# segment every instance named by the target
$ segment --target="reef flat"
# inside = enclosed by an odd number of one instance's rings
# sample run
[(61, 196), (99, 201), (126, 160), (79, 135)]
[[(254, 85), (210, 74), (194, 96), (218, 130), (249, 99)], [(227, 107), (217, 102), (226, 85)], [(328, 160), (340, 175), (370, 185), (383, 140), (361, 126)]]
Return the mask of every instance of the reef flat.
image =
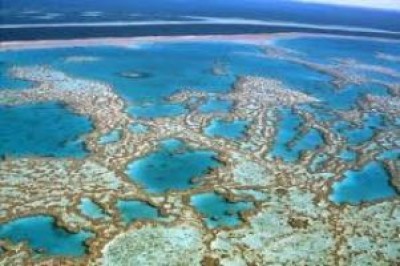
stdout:
[[(293, 35), (264, 35), (259, 37), (229, 36), (212, 41), (206, 38), (179, 38), (169, 42), (141, 41), (140, 45), (124, 40), (122, 46), (80, 46), (75, 42), (56, 48), (0, 51), (0, 58), (7, 66), (7, 81), (0, 85), (0, 117), (11, 117), (8, 110), (34, 105), (49, 105), (54, 109), (63, 106), (73, 118), (71, 122), (76, 127), (82, 119), (92, 124), (66, 138), (55, 139), (53, 154), (35, 154), (35, 145), (42, 145), (40, 137), (25, 147), (26, 153), (14, 157), (12, 145), (0, 144), (0, 265), (335, 265), (396, 265), (400, 259), (400, 85), (399, 42), (383, 40)], [(16, 142), (16, 130), (27, 131), (24, 121), (14, 124), (11, 133), (6, 130), (11, 121), (1, 121), (1, 136)], [(61, 152), (72, 143), (84, 145), (85, 157)], [(52, 135), (66, 127), (36, 127), (30, 120), (32, 133), (49, 130)], [(41, 239), (30, 232), (38, 225), (51, 236)], [(51, 241), (73, 245), (50, 245)]]

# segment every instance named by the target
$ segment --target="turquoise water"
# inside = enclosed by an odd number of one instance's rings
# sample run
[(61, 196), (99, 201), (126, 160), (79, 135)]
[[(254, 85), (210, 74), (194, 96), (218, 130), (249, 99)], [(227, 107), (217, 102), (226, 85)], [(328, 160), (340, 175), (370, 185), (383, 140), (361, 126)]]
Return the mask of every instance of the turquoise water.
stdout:
[(132, 133), (137, 134), (144, 134), (148, 132), (149, 130), (149, 128), (145, 125), (138, 123), (133, 123), (129, 125), (128, 128)]
[(274, 158), (278, 158), (283, 160), (286, 162), (294, 162), (299, 159), (301, 153), (305, 151), (314, 150), (324, 144), (324, 141), (321, 133), (317, 130), (312, 128), (307, 130), (303, 135), (301, 131), (301, 126), (304, 121), (298, 114), (294, 113), (289, 109), (282, 109), (280, 112), (280, 119), (277, 126), (278, 132), (275, 138), (272, 149), (270, 153)]
[(355, 161), (357, 158), (357, 153), (351, 150), (345, 149), (339, 154), (339, 158), (340, 158), (345, 161), (350, 162)]
[(330, 200), (337, 204), (347, 203), (352, 204), (359, 204), (363, 202), (368, 202), (385, 199), (396, 196), (397, 194), (394, 188), (390, 183), (390, 176), (382, 164), (375, 162), (371, 162), (358, 171), (354, 171), (350, 170), (345, 172), (343, 180), (334, 183), (332, 187), (333, 191), (329, 197)]
[(204, 193), (191, 196), (191, 205), (205, 218), (203, 218), (208, 228), (227, 227), (234, 227), (240, 225), (241, 223), (240, 213), (254, 208), (254, 204), (249, 202), (230, 202), (222, 196), (215, 193)]
[(29, 82), (12, 78), (9, 73), (9, 71), (12, 67), (12, 64), (9, 64), (5, 62), (0, 62), (0, 90), (5, 89), (23, 89), (28, 88), (32, 84)]
[(156, 151), (152, 152), (137, 160), (130, 163), (127, 168), (126, 172), (132, 181), (141, 185), (146, 190), (153, 193), (162, 193), (171, 190), (184, 190), (194, 187), (198, 182), (193, 181), (194, 178), (200, 178), (212, 169), (217, 168), (220, 164), (217, 160), (217, 153), (209, 150), (198, 150), (192, 149), (182, 142), (178, 140), (173, 139), (162, 142)]
[(4, 106), (0, 106), (0, 156), (11, 156), (15, 157), (28, 156), (37, 156), (66, 157), (83, 158), (87, 153), (84, 143), (79, 137), (89, 132), (93, 129), (92, 124), (89, 118), (73, 113), (63, 105), (55, 102), (47, 102), (49, 103), (28, 104), (12, 107)]
[(233, 102), (232, 101), (224, 100), (213, 99), (209, 99), (208, 101), (199, 107), (199, 111), (202, 113), (217, 113), (215, 112), (224, 113), (229, 113), (233, 106)]
[(103, 208), (99, 205), (93, 201), (89, 198), (82, 198), (80, 203), (79, 208), (82, 213), (83, 214), (88, 217), (95, 220), (100, 219), (107, 217), (107, 216), (105, 213)]
[(181, 115), (186, 113), (187, 111), (184, 106), (183, 106), (179, 104), (166, 104), (156, 103), (154, 104), (150, 104), (139, 106), (133, 106), (128, 108), (128, 113), (132, 116), (136, 118), (144, 118), (148, 119), (160, 117), (172, 117)]
[(102, 136), (100, 138), (98, 142), (98, 143), (102, 145), (118, 142), (121, 138), (121, 130), (116, 129), (109, 132), (109, 133)]
[(129, 224), (135, 221), (140, 220), (155, 220), (159, 218), (160, 218), (159, 212), (158, 209), (152, 206), (147, 203), (142, 201), (132, 200), (118, 200), (117, 205), (117, 207), (121, 215), (122, 219), (124, 223)]
[(400, 160), (400, 149), (394, 149), (392, 150), (387, 150), (378, 155), (377, 159), (380, 160)]
[(356, 127), (358, 126), (353, 126), (350, 122), (344, 121), (340, 121), (334, 124), (334, 130), (345, 138), (347, 139), (348, 143), (354, 145), (358, 145), (363, 143), (372, 139), (372, 138), (376, 132), (384, 127), (384, 119), (382, 115), (377, 113), (369, 113), (364, 116), (363, 122), (362, 126)]
[(0, 239), (7, 239), (16, 244), (22, 242), (26, 241), (33, 250), (47, 255), (60, 256), (83, 256), (86, 251), (85, 241), (92, 237), (94, 235), (85, 231), (81, 231), (78, 233), (71, 233), (62, 228), (57, 227), (54, 218), (50, 216), (30, 216), (16, 219), (0, 225)]
[[(139, 47), (126, 48), (120, 47), (82, 47), (20, 51), (0, 53), (0, 60), (11, 62), (17, 65), (26, 65), (47, 64), (74, 76), (103, 81), (111, 84), (115, 89), (126, 101), (138, 103), (152, 101), (160, 101), (178, 90), (185, 88), (191, 88), (205, 90), (211, 92), (227, 92), (235, 78), (234, 76), (214, 76), (211, 70), (217, 58), (229, 58), (233, 52), (254, 49), (244, 46), (231, 44), (195, 43), (188, 43), (159, 43), (143, 45)], [(87, 63), (66, 63), (65, 58), (76, 55), (102, 57), (99, 61)], [(143, 73), (150, 73), (144, 78), (126, 78), (120, 74), (133, 71)]]
[(204, 129), (204, 133), (209, 136), (212, 137), (220, 137), (232, 140), (237, 140), (242, 138), (245, 137), (249, 122), (244, 120), (240, 120), (226, 121), (218, 119), (213, 119), (209, 125)]
[[(384, 87), (373, 84), (368, 84), (360, 86), (349, 86), (337, 92), (330, 82), (333, 77), (297, 64), (273, 58), (267, 58), (259, 47), (254, 45), (222, 42), (186, 42), (184, 43), (160, 43), (135, 46), (131, 48), (115, 47), (82, 47), (0, 52), (0, 60), (18, 65), (28, 65), (45, 64), (56, 68), (74, 76), (103, 81), (111, 84), (120, 95), (128, 102), (128, 106), (134, 102), (135, 109), (143, 105), (145, 116), (149, 111), (154, 117), (154, 111), (148, 110), (147, 102), (159, 102), (177, 91), (187, 88), (201, 90), (209, 92), (229, 92), (238, 75), (248, 75), (279, 79), (283, 81), (289, 88), (307, 93), (319, 99), (332, 108), (348, 109), (353, 106), (359, 98), (367, 93), (386, 95), (387, 91)], [(323, 40), (323, 42), (332, 44), (312, 50), (312, 58), (322, 53), (325, 59), (330, 57), (325, 52), (331, 53), (333, 57), (337, 56), (336, 51), (329, 48), (337, 42), (342, 42), (340, 38)], [(83, 56), (94, 56), (103, 59), (94, 62), (66, 63), (65, 58), (78, 55)], [(230, 70), (228, 74), (222, 76), (214, 75), (211, 71), (216, 61), (221, 62)], [(289, 43), (302, 51), (303, 46), (302, 42), (308, 38), (286, 41), (277, 41), (284, 46)], [(144, 78), (126, 78), (120, 74), (133, 71), (140, 73), (150, 73)], [(397, 51), (396, 45), (379, 43), (374, 45), (379, 48), (388, 46), (388, 52)], [(351, 52), (345, 52), (344, 56), (353, 56)], [(370, 49), (367, 57), (371, 57)], [(143, 111), (138, 109), (139, 115)], [(215, 108), (209, 106), (204, 108)]]
[(329, 106), (320, 104), (302, 104), (297, 106), (299, 109), (303, 111), (308, 113), (314, 117), (314, 119), (320, 122), (325, 121), (333, 121), (338, 118), (336, 114), (329, 109)]

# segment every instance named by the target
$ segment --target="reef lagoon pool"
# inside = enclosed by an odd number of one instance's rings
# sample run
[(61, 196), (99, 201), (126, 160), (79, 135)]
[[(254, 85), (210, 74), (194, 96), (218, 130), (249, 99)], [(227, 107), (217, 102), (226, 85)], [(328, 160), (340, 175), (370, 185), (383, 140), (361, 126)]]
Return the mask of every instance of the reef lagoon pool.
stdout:
[(89, 118), (74, 113), (64, 105), (56, 102), (47, 102), (49, 103), (28, 104), (13, 106), (8, 106), (0, 105), (0, 156), (21, 157), (33, 156), (56, 157), (67, 157), (82, 158), (88, 154), (82, 136), (90, 132), (93, 128), (92, 123)]
[(93, 237), (92, 233), (86, 231), (82, 231), (77, 233), (73, 233), (57, 226), (53, 217), (40, 215), (20, 218), (4, 223), (0, 224), (0, 238), (11, 241), (15, 244), (26, 242), (34, 251), (45, 255), (54, 256), (81, 256), (85, 255), (87, 248), (84, 242)]

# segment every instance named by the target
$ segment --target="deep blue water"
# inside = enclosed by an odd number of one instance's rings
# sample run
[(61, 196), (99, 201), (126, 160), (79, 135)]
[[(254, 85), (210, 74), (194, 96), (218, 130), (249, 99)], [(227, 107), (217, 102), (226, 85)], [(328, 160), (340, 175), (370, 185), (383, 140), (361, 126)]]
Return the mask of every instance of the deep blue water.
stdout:
[(171, 139), (161, 143), (156, 151), (152, 152), (145, 156), (130, 163), (127, 168), (126, 172), (132, 181), (144, 187), (144, 189), (152, 193), (162, 193), (171, 190), (184, 190), (196, 186), (197, 182), (193, 182), (193, 178), (200, 178), (210, 170), (218, 167), (220, 163), (216, 160), (217, 156), (215, 152), (208, 150), (194, 150), (190, 148), (184, 143), (177, 140)]
[(191, 205), (205, 218), (203, 218), (208, 228), (227, 227), (234, 227), (240, 225), (241, 223), (240, 213), (254, 208), (254, 204), (249, 202), (230, 202), (222, 196), (215, 193), (204, 193), (191, 196)]
[[(400, 32), (400, 20), (397, 12), (342, 7), (300, 3), (295, 1), (256, 0), (248, 0), (244, 2), (240, 0), (225, 1), (221, 0), (207, 0), (201, 1), (189, 0), (185, 1), (173, 0), (150, 0), (145, 2), (139, 1), (120, 0), (111, 2), (90, 0), (78, 1), (72, 1), (63, 0), (59, 1), (45, 0), (33, 1), (21, 0), (4, 3), (4, 11), (1, 15), (2, 22), (6, 24), (19, 23), (25, 24), (34, 23), (121, 21), (177, 20), (186, 21), (196, 20), (186, 16), (226, 17), (280, 21), (312, 24), (321, 26), (326, 25), (340, 25), (350, 27), (363, 27)], [(22, 29), (6, 30), (0, 30), (0, 36), (6, 40), (44, 38), (56, 39), (67, 38), (126, 36), (188, 34), (186, 35), (204, 34), (255, 33), (296, 31), (337, 33), (359, 35), (364, 34), (359, 32), (317, 30), (309, 28), (302, 28), (267, 26), (262, 27), (251, 25), (217, 25), (187, 25), (187, 27), (169, 25), (150, 27), (93, 27), (88, 30), (84, 28), (48, 28), (40, 30), (26, 30)], [(102, 11), (101, 15), (92, 17), (82, 16), (84, 11)], [(391, 34), (364, 33), (370, 35), (391, 37)], [(58, 13), (58, 15), (47, 17), (47, 13)], [(36, 13), (25, 13), (33, 10), (39, 11)]]
[(10, 156), (14, 157), (31, 156), (37, 156), (68, 157), (81, 158), (88, 154), (84, 144), (80, 137), (92, 130), (92, 124), (89, 118), (73, 113), (63, 105), (55, 102), (47, 102), (49, 103), (28, 104), (11, 107), (9, 106), (0, 106), (0, 156)]
[(350, 170), (345, 172), (343, 180), (334, 183), (332, 187), (332, 192), (329, 198), (332, 201), (337, 204), (347, 203), (352, 204), (359, 204), (363, 202), (368, 202), (390, 198), (396, 196), (397, 192), (390, 183), (390, 176), (382, 164), (375, 162), (370, 162), (361, 169), (357, 171)]
[(332, 63), (339, 59), (354, 59), (361, 63), (393, 67), (400, 67), (399, 63), (382, 60), (376, 57), (378, 52), (391, 55), (400, 55), (400, 46), (398, 42), (366, 40), (360, 39), (331, 38), (305, 37), (304, 38), (288, 39), (282, 39), (275, 42), (280, 46), (298, 51), (302, 53), (303, 57), (310, 61), (322, 63)]
[(158, 209), (152, 206), (145, 202), (136, 200), (119, 200), (117, 203), (117, 207), (124, 222), (124, 223), (128, 224), (138, 220), (155, 220), (159, 218), (160, 217)]
[(19, 218), (0, 225), (0, 239), (7, 239), (16, 244), (21, 242), (26, 241), (33, 250), (47, 255), (64, 256), (81, 256), (85, 254), (86, 250), (85, 241), (94, 235), (85, 231), (81, 231), (78, 233), (72, 233), (56, 226), (54, 218), (50, 216), (30, 216), (28, 217)]

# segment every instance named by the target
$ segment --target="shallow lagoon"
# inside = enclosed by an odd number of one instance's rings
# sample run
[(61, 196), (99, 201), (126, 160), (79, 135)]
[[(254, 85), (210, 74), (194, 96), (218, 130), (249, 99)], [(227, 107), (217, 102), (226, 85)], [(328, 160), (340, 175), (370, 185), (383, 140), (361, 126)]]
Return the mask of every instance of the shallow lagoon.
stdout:
[(46, 103), (29, 104), (12, 107), (10, 106), (0, 106), (0, 156), (7, 156), (18, 157), (27, 156), (66, 157), (83, 158), (87, 153), (84, 143), (80, 138), (83, 135), (89, 133), (92, 129), (92, 124), (89, 118), (75, 114), (63, 105), (59, 103), (51, 102)]
[(100, 137), (98, 143), (102, 145), (118, 142), (121, 138), (121, 130), (117, 129), (115, 129)]
[(12, 78), (9, 72), (13, 65), (5, 62), (0, 62), (0, 90), (5, 89), (24, 89), (29, 88), (31, 84), (30, 82)]
[(80, 203), (79, 208), (82, 213), (83, 214), (88, 217), (95, 220), (100, 219), (107, 217), (107, 216), (101, 206), (89, 198), (82, 198)]
[(334, 124), (334, 130), (341, 135), (347, 140), (349, 144), (354, 145), (358, 145), (370, 140), (371, 140), (377, 131), (384, 128), (384, 119), (382, 115), (377, 113), (370, 113), (365, 115), (361, 126), (353, 126), (350, 122), (344, 121), (340, 121)]
[(254, 207), (253, 203), (247, 202), (230, 202), (222, 196), (215, 193), (204, 193), (191, 196), (191, 205), (205, 218), (203, 218), (208, 228), (227, 227), (234, 227), (240, 225), (241, 223), (240, 213), (253, 209)]
[(156, 220), (160, 217), (158, 209), (152, 206), (145, 202), (136, 200), (119, 200), (116, 205), (125, 224), (129, 224), (135, 221), (140, 220)]
[(390, 184), (390, 176), (382, 164), (375, 162), (370, 162), (361, 169), (357, 171), (350, 170), (345, 172), (343, 180), (334, 183), (332, 187), (333, 190), (331, 195), (329, 196), (330, 200), (337, 204), (347, 203), (354, 204), (359, 204), (363, 202), (368, 202), (385, 199), (396, 196), (397, 194), (396, 190)]
[(86, 250), (85, 241), (94, 236), (91, 233), (84, 231), (77, 233), (72, 233), (56, 226), (54, 218), (50, 216), (44, 216), (40, 215), (38, 216), (30, 216), (16, 219), (0, 225), (0, 239), (7, 239), (14, 243), (18, 243), (26, 241), (33, 250), (47, 255), (62, 256), (81, 256), (85, 254)]
[(211, 122), (204, 130), (205, 134), (211, 137), (220, 137), (232, 140), (237, 140), (242, 138), (245, 137), (245, 136), (249, 122), (244, 120), (224, 121), (225, 120), (215, 119), (211, 121)]
[(314, 128), (308, 129), (305, 134), (301, 132), (301, 126), (304, 121), (300, 116), (289, 109), (283, 109), (279, 112), (280, 116), (280, 119), (277, 124), (277, 132), (270, 155), (275, 158), (281, 159), (287, 162), (294, 162), (299, 159), (301, 153), (305, 151), (314, 150), (324, 144), (323, 138), (320, 132)]
[(199, 111), (202, 113), (229, 113), (233, 106), (233, 102), (232, 101), (224, 100), (213, 99), (209, 99), (206, 103), (203, 104), (199, 107)]
[(161, 142), (157, 150), (129, 164), (126, 172), (131, 180), (143, 186), (144, 189), (152, 193), (162, 193), (171, 190), (184, 190), (196, 186), (197, 182), (193, 182), (193, 178), (200, 178), (212, 169), (217, 168), (220, 164), (217, 160), (217, 154), (209, 150), (195, 150), (189, 147), (184, 143), (178, 140), (172, 139)]
[(172, 117), (181, 115), (186, 113), (187, 111), (184, 106), (177, 104), (164, 104), (159, 103), (155, 104), (149, 104), (137, 106), (133, 106), (129, 108), (127, 110), (130, 115), (135, 118), (139, 118), (150, 119), (160, 117)]

